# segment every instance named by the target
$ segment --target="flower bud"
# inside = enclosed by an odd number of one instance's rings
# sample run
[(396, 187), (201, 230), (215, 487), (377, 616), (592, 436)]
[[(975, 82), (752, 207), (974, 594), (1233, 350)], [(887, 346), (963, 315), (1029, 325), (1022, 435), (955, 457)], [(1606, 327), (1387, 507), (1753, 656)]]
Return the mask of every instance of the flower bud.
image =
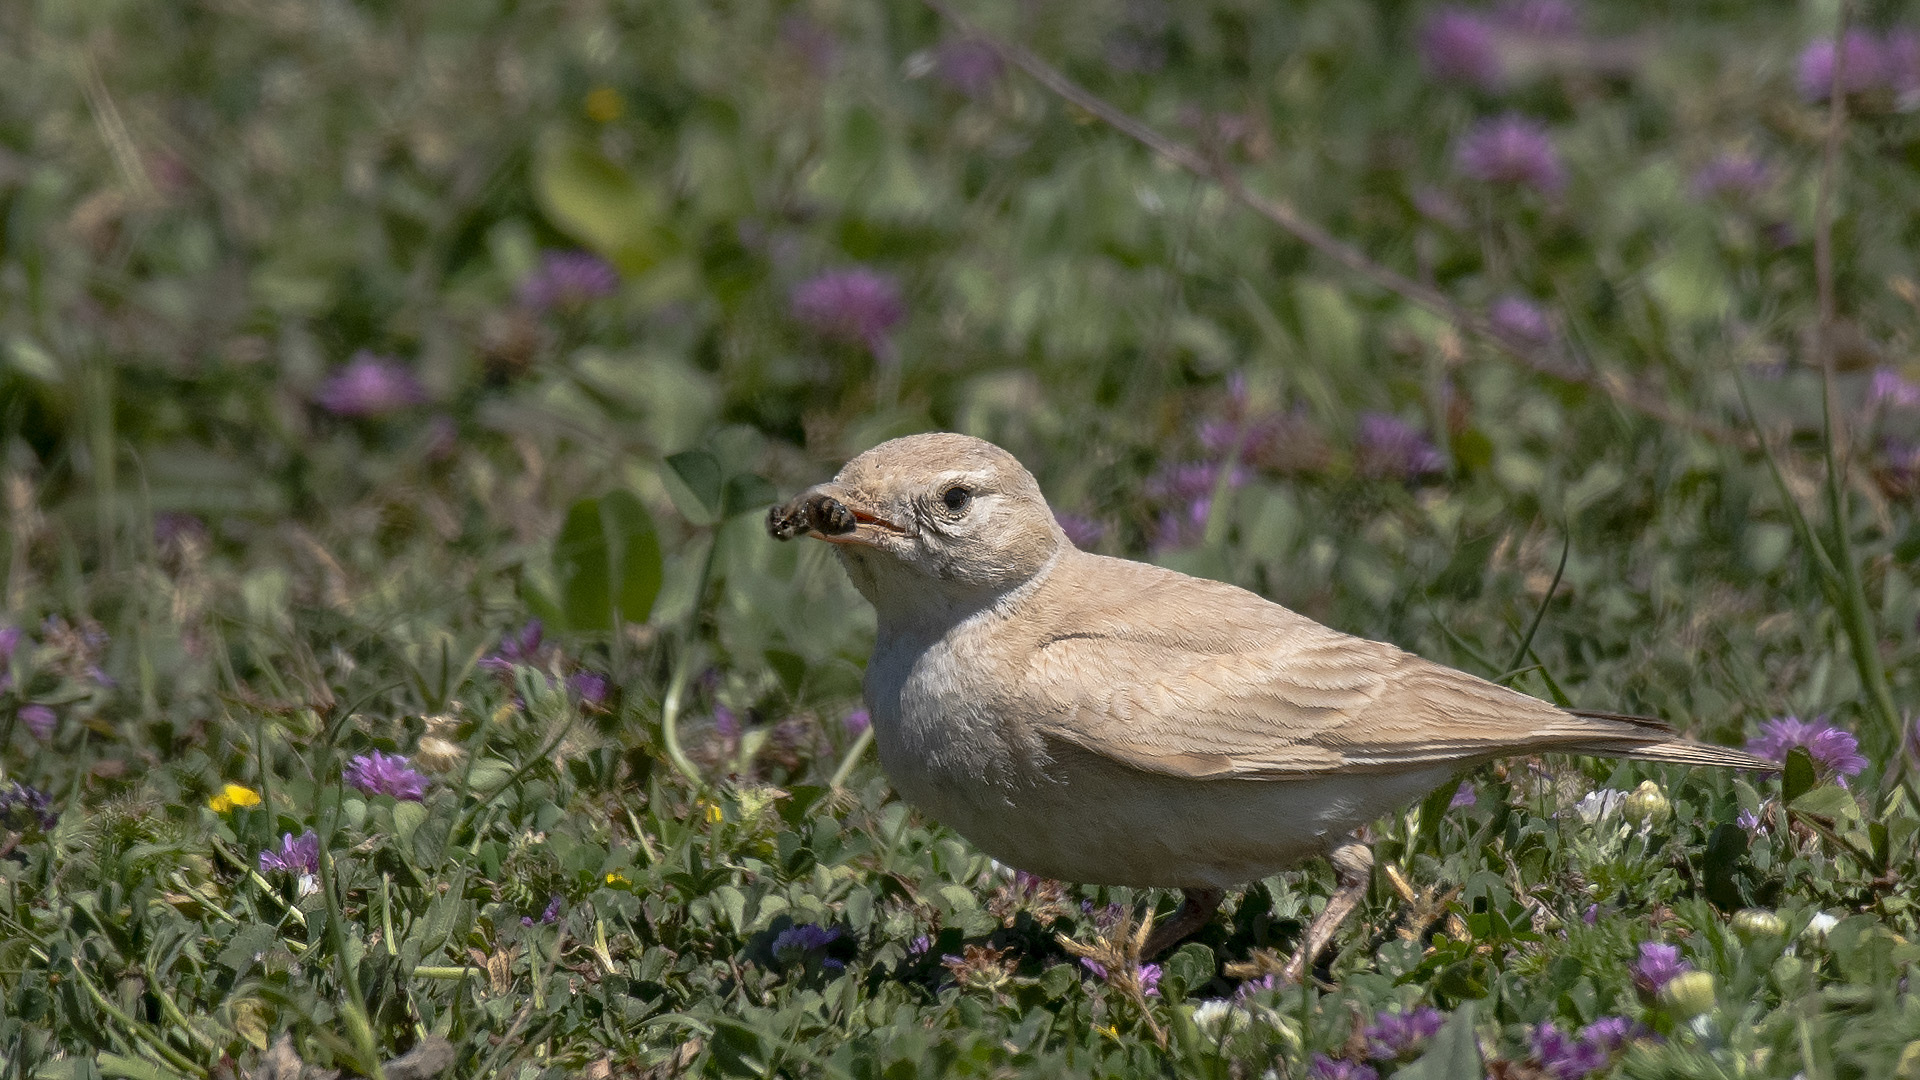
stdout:
[(1669, 800), (1658, 784), (1650, 779), (1642, 782), (1626, 797), (1622, 810), (1625, 817), (1632, 822), (1650, 827), (1664, 822), (1671, 816), (1672, 810)]
[(1784, 923), (1773, 911), (1750, 908), (1739, 911), (1732, 917), (1731, 927), (1743, 942), (1750, 943), (1759, 938), (1781, 936), (1784, 932)]
[(1676, 976), (1660, 991), (1659, 1000), (1677, 1017), (1691, 1017), (1706, 1013), (1714, 1007), (1716, 991), (1714, 977), (1705, 971), (1689, 971)]

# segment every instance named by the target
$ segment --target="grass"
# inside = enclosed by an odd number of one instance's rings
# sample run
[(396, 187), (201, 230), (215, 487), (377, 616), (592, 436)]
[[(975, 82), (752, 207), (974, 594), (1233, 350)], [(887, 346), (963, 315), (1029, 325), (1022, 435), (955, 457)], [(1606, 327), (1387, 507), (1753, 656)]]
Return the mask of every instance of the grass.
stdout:
[[(1897, 48), (1882, 79), (1836, 103), (1803, 87), (1802, 52), (1839, 25), (1832, 5), (1588, 5), (1572, 30), (1475, 9), (1494, 54), (1435, 54), (1436, 7), (1369, 3), (968, 5), (949, 16), (916, 4), (485, 3), (105, 5), (43, 0), (0, 16), (0, 631), (0, 887), (0, 1077), (284, 1077), (289, 1060), (363, 1075), (418, 1076), (418, 1047), (457, 1076), (992, 1076), (1920, 1077), (1920, 1011), (1914, 993), (1920, 625), (1915, 115)], [(1700, 738), (1741, 744), (1779, 717), (1821, 718), (1855, 738), (1864, 767), (1836, 773), (1831, 741), (1759, 778), (1554, 756), (1492, 765), (1373, 828), (1375, 888), (1306, 988), (1263, 980), (1334, 887), (1318, 863), (1251, 885), (1156, 972), (1096, 974), (1064, 948), (1177, 896), (1016, 878), (892, 794), (856, 712), (872, 617), (820, 545), (772, 544), (763, 509), (887, 435), (962, 429), (1013, 449), (1095, 549), (1240, 583), (1319, 619), (1577, 706), (1659, 714)], [(1484, 179), (1459, 153), (1477, 125), (1512, 112), (1540, 125), (1565, 186)], [(354, 760), (401, 753), (428, 781), (418, 801), (347, 782)], [(1896, 45), (1912, 11), (1849, 8), (1849, 23)], [(1420, 1038), (1376, 1048), (1381, 1012), (1420, 1016)], [(824, 309), (794, 302), (807, 284), (853, 270)]]

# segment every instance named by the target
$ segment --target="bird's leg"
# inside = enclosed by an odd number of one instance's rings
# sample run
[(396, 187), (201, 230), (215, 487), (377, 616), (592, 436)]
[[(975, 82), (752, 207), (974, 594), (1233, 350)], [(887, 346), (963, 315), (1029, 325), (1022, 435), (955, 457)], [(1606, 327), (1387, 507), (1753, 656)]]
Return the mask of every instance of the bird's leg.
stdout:
[(1370, 850), (1356, 841), (1349, 841), (1336, 848), (1329, 857), (1336, 871), (1338, 886), (1323, 910), (1310, 923), (1299, 951), (1288, 964), (1282, 976), (1285, 985), (1298, 985), (1303, 981), (1319, 953), (1329, 945), (1340, 927), (1358, 905), (1370, 885), (1374, 860)]
[(1224, 900), (1225, 891), (1217, 888), (1193, 889), (1183, 889), (1183, 902), (1181, 908), (1167, 921), (1155, 927), (1140, 952), (1140, 959), (1149, 960), (1199, 930), (1208, 922)]

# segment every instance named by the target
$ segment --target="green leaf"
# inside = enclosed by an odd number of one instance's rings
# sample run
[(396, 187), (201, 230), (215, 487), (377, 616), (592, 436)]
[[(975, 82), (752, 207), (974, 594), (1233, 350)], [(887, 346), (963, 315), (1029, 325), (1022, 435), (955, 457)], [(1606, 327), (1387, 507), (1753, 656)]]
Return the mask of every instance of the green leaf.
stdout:
[(764, 654), (767, 663), (777, 676), (786, 692), (791, 695), (797, 694), (806, 672), (806, 662), (804, 658), (793, 652), (775, 649), (769, 649)]
[(700, 450), (689, 450), (669, 456), (666, 460), (669, 476), (678, 482), (682, 490), (690, 496), (699, 510), (704, 511), (704, 518), (695, 524), (710, 524), (719, 518), (723, 504), (723, 474), (719, 461), (710, 453)]
[(253, 966), (255, 957), (271, 948), (277, 937), (274, 927), (256, 924), (243, 927), (235, 932), (215, 958), (217, 963), (238, 973), (245, 971)]
[(611, 559), (612, 603), (621, 618), (630, 623), (644, 623), (649, 616), (662, 584), (662, 554), (657, 532), (649, 513), (636, 497), (626, 491), (613, 491), (602, 498), (600, 513)]
[(730, 517), (745, 512), (763, 510), (775, 500), (775, 491), (771, 483), (756, 474), (741, 473), (726, 480), (723, 498), (723, 516)]
[(396, 803), (392, 813), (395, 833), (403, 846), (410, 846), (414, 835), (427, 818), (427, 812), (424, 805), (417, 802), (403, 800)]
[(1453, 777), (1429, 794), (1420, 805), (1418, 815), (1418, 830), (1409, 847), (1408, 855), (1424, 851), (1437, 840), (1441, 821), (1450, 809), (1452, 800), (1458, 792), (1462, 777)]
[(1817, 778), (1808, 752), (1804, 748), (1796, 747), (1789, 751), (1784, 766), (1782, 782), (1782, 798), (1784, 803), (1791, 804), (1816, 786)]
[(554, 558), (555, 574), (560, 590), (560, 605), (567, 627), (574, 630), (610, 630), (612, 584), (610, 562), (598, 499), (582, 499), (569, 508), (555, 547)]
[(102, 1052), (96, 1060), (100, 1075), (107, 1077), (123, 1077), (132, 1080), (181, 1080), (181, 1074), (160, 1067), (146, 1061), (109, 1052)]
[(1213, 978), (1217, 970), (1215, 954), (1207, 945), (1189, 942), (1165, 961), (1163, 969), (1166, 977), (1164, 989), (1171, 1000), (1178, 1001)]
[(561, 229), (611, 261), (627, 274), (640, 274), (658, 264), (670, 251), (670, 238), (663, 232), (665, 199), (656, 190), (642, 185), (584, 140), (553, 133), (541, 141), (534, 171), (535, 190), (544, 213)]
[(1788, 805), (1792, 811), (1846, 823), (1859, 821), (1860, 813), (1858, 803), (1850, 792), (1835, 785), (1821, 785), (1791, 801)]
[(661, 587), (662, 557), (658, 537), (649, 513), (635, 496), (618, 490), (601, 498), (580, 500), (570, 507), (555, 547), (554, 568), (560, 591), (559, 607), (566, 627), (575, 631), (610, 631), (615, 613), (628, 622), (645, 622)]
[[(1434, 986), (1436, 992), (1458, 999), (1476, 999), (1486, 997), (1488, 992), (1481, 965), (1471, 960), (1463, 960), (1450, 965), (1442, 971)], [(1476, 934), (1476, 938), (1487, 936)]]
[(1702, 871), (1708, 899), (1722, 910), (1731, 910), (1745, 905), (1746, 901), (1740, 888), (1737, 874), (1740, 862), (1747, 856), (1748, 836), (1745, 830), (1733, 824), (1720, 824), (1710, 834), (1702, 861)]
[(1483, 1080), (1486, 1074), (1474, 1031), (1473, 1006), (1470, 1002), (1460, 1006), (1447, 1021), (1420, 1058), (1394, 1073), (1395, 1080)]

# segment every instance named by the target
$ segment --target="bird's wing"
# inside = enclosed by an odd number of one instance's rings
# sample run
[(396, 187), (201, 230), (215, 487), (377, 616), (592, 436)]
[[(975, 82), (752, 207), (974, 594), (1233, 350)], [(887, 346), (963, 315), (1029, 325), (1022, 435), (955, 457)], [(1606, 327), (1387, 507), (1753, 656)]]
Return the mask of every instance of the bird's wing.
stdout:
[(1676, 760), (1719, 760), (1705, 747), (1681, 741), (1659, 721), (1576, 715), (1539, 700), (1379, 643), (1338, 632), (1240, 589), (1144, 567), (1127, 575), (1132, 603), (1064, 604), (1052, 625), (1073, 630), (1041, 637), (1029, 654), (1025, 692), (1037, 698), (1045, 734), (1147, 771), (1189, 778), (1271, 778), (1333, 772), (1389, 771), (1552, 749)]

